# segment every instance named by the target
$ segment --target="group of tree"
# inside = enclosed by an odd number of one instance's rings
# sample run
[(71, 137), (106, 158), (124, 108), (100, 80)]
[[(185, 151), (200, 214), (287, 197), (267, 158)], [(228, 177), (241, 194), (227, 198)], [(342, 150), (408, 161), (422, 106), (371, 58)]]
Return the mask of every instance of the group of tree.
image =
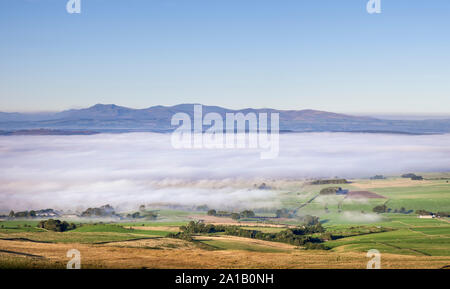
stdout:
[(373, 212), (380, 214), (381, 213), (385, 213), (389, 212), (389, 211), (388, 207), (384, 204), (383, 205), (379, 205), (374, 207), (373, 210)]
[(322, 189), (319, 194), (322, 195), (335, 195), (337, 191), (341, 190), (341, 188), (339, 187), (328, 187), (323, 189)]
[[(313, 234), (322, 233), (326, 232), (320, 223), (312, 226), (304, 226), (295, 228), (291, 228), (275, 233), (267, 233), (256, 230), (245, 229), (238, 226), (231, 226), (219, 225), (205, 224), (201, 222), (190, 221), (187, 225), (179, 227), (181, 232), (169, 234), (169, 237), (187, 240), (192, 240), (192, 235), (199, 234), (223, 233), (227, 235), (249, 238), (270, 241), (286, 243), (299, 246), (305, 245), (308, 243), (321, 243), (323, 240), (319, 238), (310, 236)], [(326, 237), (331, 239), (331, 234)]]
[(227, 226), (221, 225), (205, 224), (205, 223), (198, 221), (191, 221), (186, 225), (180, 226), (180, 231), (192, 234), (205, 233), (211, 233), (224, 232), (226, 227)]
[(153, 212), (135, 212), (133, 213), (127, 214), (125, 217), (129, 219), (142, 219), (144, 218), (149, 220), (153, 220), (157, 219), (157, 213)]
[(320, 222), (319, 217), (314, 216), (310, 215), (306, 215), (302, 217), (301, 218), (305, 226), (313, 226), (320, 225)]
[(434, 215), (433, 212), (427, 211), (428, 210), (418, 209), (420, 210), (416, 210), (415, 213), (419, 215)]
[(35, 218), (36, 216), (36, 211), (33, 210), (29, 211), (13, 212), (15, 211), (11, 210), (8, 216), (10, 218)]
[(280, 209), (276, 210), (275, 215), (276, 213), (276, 218), (292, 218), (294, 215), (295, 214), (291, 211), (285, 208)]
[(421, 180), (425, 179), (421, 176), (419, 176), (413, 173), (406, 173), (408, 174), (404, 174), (400, 177), (405, 178), (410, 178), (412, 180)]
[(135, 219), (144, 218), (144, 216), (141, 216), (140, 212), (134, 212), (136, 213), (128, 214), (125, 216), (130, 219)]
[(187, 232), (178, 232), (176, 233), (170, 233), (166, 236), (169, 238), (174, 238), (184, 240), (190, 242), (194, 241), (192, 234), (191, 234)]
[(241, 217), (242, 216), (238, 213), (232, 213), (231, 216), (232, 219), (235, 220), (239, 220)]
[(211, 209), (207, 211), (207, 215), (211, 216), (226, 217), (230, 217), (232, 214), (232, 212), (222, 211), (216, 211), (215, 209)]
[(56, 220), (52, 219), (47, 219), (49, 220), (44, 220), (39, 222), (37, 226), (37, 227), (57, 232), (62, 232), (75, 229), (76, 225), (73, 223), (69, 223), (65, 221)]
[(240, 213), (241, 218), (251, 218), (255, 217), (255, 213), (251, 210), (245, 210)]
[(83, 212), (82, 211), (81, 217), (110, 217), (117, 216), (115, 213), (114, 208), (108, 204), (97, 208), (89, 208)]
[(217, 211), (213, 209), (209, 210), (208, 209), (207, 215), (211, 216), (226, 217), (230, 217), (235, 220), (243, 218), (253, 218), (256, 216), (254, 212), (250, 210), (245, 210), (239, 213), (223, 211)]
[(450, 216), (450, 212), (441, 212), (433, 213), (433, 212), (421, 209), (420, 210), (416, 210), (415, 213), (418, 215), (426, 216), (429, 215), (434, 215), (438, 217), (449, 218)]
[(350, 183), (345, 179), (339, 179), (335, 178), (337, 179), (326, 179), (318, 180), (310, 182), (311, 185), (318, 185), (335, 184), (345, 184)]
[(413, 210), (407, 210), (406, 208), (402, 207), (399, 209), (389, 210), (392, 211), (393, 213), (408, 214), (409, 214), (413, 212)]
[(413, 210), (408, 210), (404, 207), (402, 207), (399, 209), (394, 209), (388, 208), (384, 203), (383, 205), (379, 205), (374, 207), (373, 210), (373, 212), (380, 214), (381, 213), (392, 213), (405, 214), (409, 214), (413, 212)]
[(374, 176), (369, 179), (374, 180), (386, 179), (387, 178), (382, 175), (376, 175)]
[(5, 217), (14, 218), (29, 218), (48, 217), (52, 217), (57, 216), (61, 213), (53, 209), (49, 208), (45, 209), (25, 211), (15, 212), (12, 209), (9, 213), (7, 217), (6, 215)]

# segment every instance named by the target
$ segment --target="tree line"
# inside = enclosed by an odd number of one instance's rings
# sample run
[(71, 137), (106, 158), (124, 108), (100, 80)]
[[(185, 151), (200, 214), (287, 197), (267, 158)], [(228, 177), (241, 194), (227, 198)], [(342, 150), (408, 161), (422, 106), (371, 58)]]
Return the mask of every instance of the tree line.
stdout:
[(41, 228), (57, 232), (62, 232), (75, 229), (78, 227), (73, 223), (69, 223), (65, 221), (56, 220), (52, 219), (47, 219), (49, 220), (44, 220), (39, 222), (37, 226), (39, 228)]
[[(275, 233), (269, 233), (253, 230), (244, 229), (237, 226), (231, 226), (207, 224), (191, 221), (186, 225), (180, 227), (181, 232), (168, 234), (168, 237), (177, 238), (189, 241), (193, 240), (192, 236), (196, 234), (200, 234), (223, 233), (227, 235), (249, 238), (270, 241), (286, 243), (298, 246), (305, 246), (309, 249), (327, 249), (322, 243), (323, 239), (311, 236), (313, 234), (326, 232), (320, 223), (313, 225), (309, 225), (295, 228), (291, 228)], [(331, 238), (331, 234), (329, 234), (328, 238)]]

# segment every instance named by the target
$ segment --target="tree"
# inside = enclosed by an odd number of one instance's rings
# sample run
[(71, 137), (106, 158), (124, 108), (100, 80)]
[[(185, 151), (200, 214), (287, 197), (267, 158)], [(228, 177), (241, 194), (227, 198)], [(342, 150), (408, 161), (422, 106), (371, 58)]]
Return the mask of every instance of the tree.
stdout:
[(207, 214), (209, 216), (216, 216), (217, 214), (216, 210), (212, 209), (208, 211)]
[(291, 218), (292, 216), (291, 212), (287, 209), (283, 208), (284, 209), (280, 209), (276, 210), (276, 217), (279, 218)]
[(237, 220), (240, 219), (240, 214), (236, 213), (232, 213), (231, 216), (231, 217), (233, 220)]
[(49, 219), (45, 221), (40, 221), (37, 226), (37, 227), (47, 229), (45, 230), (49, 230), (57, 232), (63, 232), (68, 230), (72, 230), (76, 228), (76, 225), (73, 223), (70, 224), (65, 221), (61, 222), (60, 220)]
[(337, 190), (338, 191), (342, 189), (339, 187), (329, 187), (322, 189), (319, 194), (322, 195), (332, 195), (336, 194)]
[(308, 215), (307, 215), (302, 219), (304, 220), (304, 224), (309, 226), (316, 225), (320, 223), (319, 221), (319, 217)]
[(387, 212), (388, 209), (386, 205), (382, 204), (384, 205), (379, 205), (373, 208), (373, 212), (377, 213), (380, 214), (378, 213), (383, 213)]
[(419, 215), (433, 215), (433, 213), (429, 211), (423, 210), (423, 209), (421, 210), (416, 210), (416, 211), (415, 213)]
[(8, 216), (8, 217), (13, 218), (14, 218), (15, 214), (13, 210), (11, 210)]
[(253, 211), (249, 210), (244, 210), (244, 211), (240, 213), (241, 217), (246, 218), (251, 218), (255, 217), (255, 213)]
[(416, 176), (414, 173), (406, 173), (408, 174), (404, 174), (400, 177), (405, 178), (412, 178)]

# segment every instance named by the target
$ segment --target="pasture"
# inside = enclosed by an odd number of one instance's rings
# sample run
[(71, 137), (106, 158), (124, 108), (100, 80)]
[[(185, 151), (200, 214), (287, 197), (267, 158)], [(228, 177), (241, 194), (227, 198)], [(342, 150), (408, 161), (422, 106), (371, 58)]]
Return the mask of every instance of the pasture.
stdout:
[[(155, 220), (115, 221), (101, 222), (91, 219), (76, 219), (77, 229), (63, 232), (54, 232), (36, 227), (40, 220), (30, 219), (6, 220), (0, 221), (0, 268), (63, 268), (66, 261), (65, 250), (69, 248), (77, 248), (82, 252), (85, 268), (300, 268), (364, 268), (367, 260), (365, 253), (372, 248), (382, 252), (383, 267), (388, 268), (439, 268), (450, 265), (450, 222), (447, 218), (421, 219), (415, 214), (415, 210), (426, 210), (434, 212), (450, 212), (450, 185), (444, 180), (413, 181), (408, 179), (391, 178), (383, 180), (353, 180), (349, 183), (340, 185), (343, 189), (373, 192), (385, 198), (363, 198), (353, 199), (339, 195), (322, 196), (318, 193), (327, 185), (311, 185), (305, 184), (280, 189), (277, 196), (282, 207), (296, 214), (289, 218), (275, 218), (275, 214), (269, 207), (254, 213), (262, 219), (245, 218), (237, 221), (227, 217), (208, 217), (205, 212), (185, 210), (157, 210), (159, 217)], [(195, 235), (192, 241), (170, 238), (171, 234), (181, 231), (180, 227), (193, 220), (203, 220), (206, 224), (211, 223), (237, 227), (244, 230), (258, 231), (267, 234), (278, 234), (284, 230), (302, 225), (302, 218), (306, 215), (318, 216), (322, 225), (334, 238), (323, 242), (329, 250), (307, 250), (302, 246), (294, 246), (289, 244), (227, 235), (223, 233), (204, 233)], [(373, 207), (385, 204), (390, 212), (374, 213)], [(321, 233), (312, 235), (320, 238)]]

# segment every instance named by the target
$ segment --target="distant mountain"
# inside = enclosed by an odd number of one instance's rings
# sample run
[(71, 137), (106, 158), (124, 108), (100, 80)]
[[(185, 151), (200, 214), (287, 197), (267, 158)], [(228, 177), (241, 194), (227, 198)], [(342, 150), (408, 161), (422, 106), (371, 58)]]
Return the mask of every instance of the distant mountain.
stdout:
[(99, 133), (97, 132), (89, 131), (67, 130), (44, 129), (29, 129), (27, 130), (22, 130), (4, 131), (0, 131), (0, 135), (8, 136), (15, 135), (91, 135)]
[[(155, 106), (143, 109), (135, 109), (109, 104), (97, 104), (91, 107), (82, 109), (73, 109), (55, 113), (36, 114), (10, 113), (0, 112), (0, 130), (7, 132), (22, 130), (44, 129), (53, 130), (69, 130), (107, 132), (149, 131), (158, 132), (169, 132), (175, 128), (170, 125), (172, 116), (178, 112), (184, 112), (193, 117), (194, 104), (183, 104), (172, 106)], [(313, 110), (293, 110), (255, 109), (249, 108), (238, 110), (233, 110), (216, 106), (203, 106), (203, 115), (210, 112), (215, 112), (225, 117), (225, 113), (236, 113), (241, 112), (245, 114), (250, 112), (259, 113), (264, 112), (269, 113), (279, 113), (280, 119), (280, 130), (287, 132), (372, 132), (418, 134), (445, 133), (450, 133), (450, 119), (410, 120), (390, 120), (361, 116), (356, 116)]]

